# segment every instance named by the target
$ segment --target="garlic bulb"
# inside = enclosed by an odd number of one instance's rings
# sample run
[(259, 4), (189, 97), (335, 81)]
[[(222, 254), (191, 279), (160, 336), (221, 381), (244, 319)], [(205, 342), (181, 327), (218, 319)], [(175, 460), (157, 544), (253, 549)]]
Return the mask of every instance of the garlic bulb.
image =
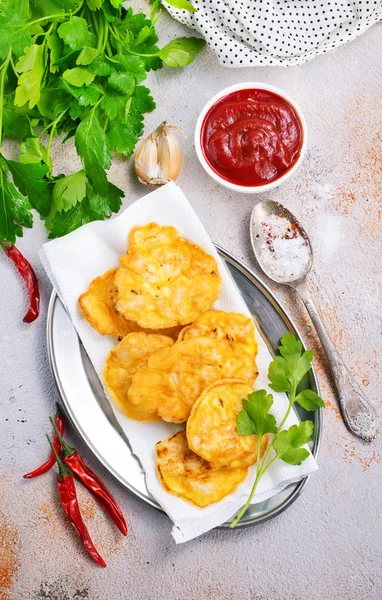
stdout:
[(136, 151), (135, 158), (135, 169), (139, 179), (142, 183), (152, 186), (159, 186), (167, 183), (171, 180), (175, 181), (178, 177), (181, 171), (183, 162), (183, 153), (181, 144), (173, 131), (180, 133), (185, 137), (181, 129), (163, 122), (157, 129), (141, 142)]

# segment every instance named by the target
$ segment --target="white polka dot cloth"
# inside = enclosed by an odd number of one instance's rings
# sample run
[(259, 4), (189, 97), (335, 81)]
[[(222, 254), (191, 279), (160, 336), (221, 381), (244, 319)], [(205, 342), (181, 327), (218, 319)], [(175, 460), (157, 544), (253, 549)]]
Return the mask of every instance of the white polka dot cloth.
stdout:
[(317, 55), (325, 53), (359, 36), (371, 26), (382, 19), (382, 0), (350, 0), (344, 1), (314, 0), (190, 0), (198, 12), (190, 13), (184, 10), (177, 10), (163, 2), (173, 18), (201, 33), (217, 56), (221, 64), (228, 67), (241, 67), (275, 65), (282, 66), (302, 64)]

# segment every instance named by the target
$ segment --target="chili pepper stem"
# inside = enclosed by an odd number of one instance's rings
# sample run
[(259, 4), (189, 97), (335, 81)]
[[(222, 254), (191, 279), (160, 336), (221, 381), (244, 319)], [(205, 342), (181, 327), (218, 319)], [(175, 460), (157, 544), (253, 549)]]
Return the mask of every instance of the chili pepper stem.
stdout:
[[(55, 456), (53, 452), (51, 451), (48, 459), (38, 467), (30, 472), (23, 475), (23, 479), (31, 479), (39, 476), (47, 472), (53, 467), (56, 462)], [(55, 423), (60, 432), (62, 436), (64, 432), (64, 419), (62, 415), (57, 411), (55, 418)], [(57, 453), (61, 452), (60, 451), (60, 443), (58, 438), (55, 433), (53, 440), (53, 444)]]
[(56, 412), (55, 417), (59, 417), (63, 418), (64, 416), (62, 411), (58, 402), (55, 403), (56, 408)]
[(52, 417), (49, 417), (60, 443), (62, 451), (65, 457), (71, 456), (75, 452), (74, 448), (70, 447), (65, 441), (58, 430), (58, 429)]
[(67, 468), (57, 453), (50, 438), (48, 434), (46, 432), (46, 436), (51, 447), (51, 449), (54, 454), (59, 468), (59, 472), (58, 477), (60, 478), (64, 478), (71, 475), (70, 471)]

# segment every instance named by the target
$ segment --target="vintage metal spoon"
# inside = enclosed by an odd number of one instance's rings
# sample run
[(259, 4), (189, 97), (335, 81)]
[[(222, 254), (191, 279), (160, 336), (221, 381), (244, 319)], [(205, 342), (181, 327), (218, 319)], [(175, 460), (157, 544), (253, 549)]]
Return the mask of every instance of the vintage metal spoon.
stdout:
[[(286, 284), (295, 289), (304, 303), (317, 332), (328, 359), (339, 400), (342, 413), (345, 423), (351, 432), (367, 441), (371, 441), (376, 437), (377, 431), (378, 416), (373, 406), (358, 386), (344, 363), (333, 342), (310, 295), (306, 281), (306, 277), (311, 269), (313, 261), (313, 252), (307, 234), (295, 217), (284, 207), (279, 203), (268, 200), (264, 200), (255, 206), (252, 213), (250, 229), (252, 246), (258, 263), (267, 276), (278, 283)], [(291, 231), (288, 235), (298, 237), (294, 241), (293, 247), (288, 243), (288, 263), (289, 267), (286, 271), (281, 268), (281, 264), (273, 253), (280, 252), (269, 235), (270, 229), (263, 224), (273, 223), (277, 225), (279, 217), (285, 217), (292, 225)], [(280, 218), (280, 223), (286, 224), (284, 220)]]

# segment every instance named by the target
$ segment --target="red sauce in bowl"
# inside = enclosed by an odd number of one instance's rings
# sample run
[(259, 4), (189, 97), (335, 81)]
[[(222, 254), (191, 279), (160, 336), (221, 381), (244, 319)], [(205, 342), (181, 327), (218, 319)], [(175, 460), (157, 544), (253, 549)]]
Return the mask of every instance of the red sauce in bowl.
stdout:
[(222, 178), (232, 183), (243, 186), (260, 186), (280, 178), (286, 171), (290, 170), (297, 161), (301, 151), (303, 140), (303, 132), (301, 122), (294, 108), (282, 97), (272, 92), (260, 89), (246, 89), (226, 95), (210, 108), (204, 119), (201, 130), (201, 144), (204, 156), (210, 167)]

